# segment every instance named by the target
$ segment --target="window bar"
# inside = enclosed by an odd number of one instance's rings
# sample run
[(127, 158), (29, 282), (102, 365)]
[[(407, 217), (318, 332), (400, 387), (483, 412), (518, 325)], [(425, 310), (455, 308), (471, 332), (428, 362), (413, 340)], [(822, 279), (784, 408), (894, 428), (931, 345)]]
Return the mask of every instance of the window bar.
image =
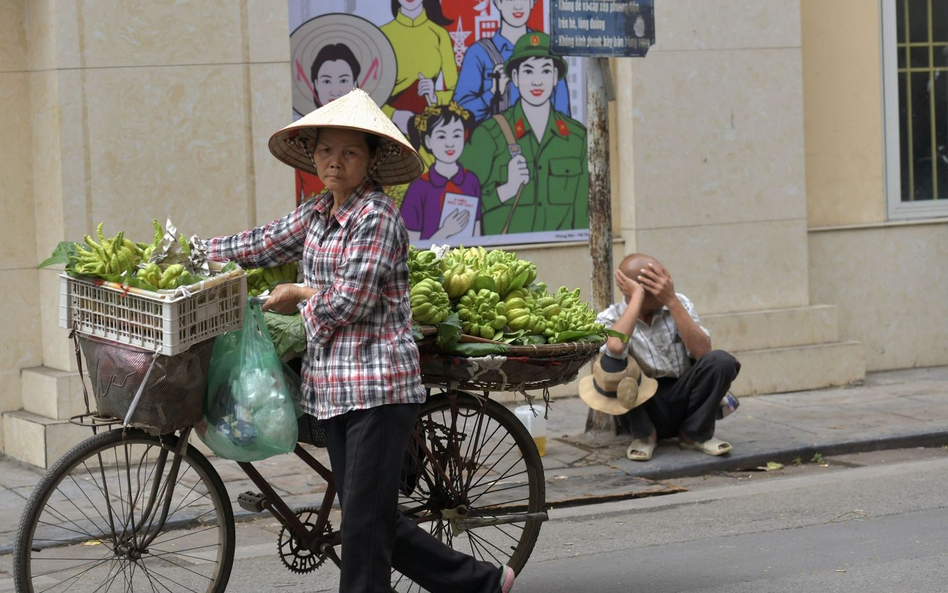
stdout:
[[(908, 146), (909, 156), (908, 160), (909, 188), (909, 201), (914, 201), (915, 196), (914, 179), (914, 157), (912, 107), (912, 80), (911, 73), (905, 71), (906, 81), (906, 99), (907, 119), (906, 123), (908, 136)], [(904, 22), (906, 46), (905, 50), (906, 54), (906, 70), (911, 69), (911, 54), (908, 45), (911, 41), (910, 35), (909, 16), (909, 3), (907, 0), (903, 2), (904, 14)]]
[(933, 17), (932, 0), (928, 0), (927, 4), (928, 14), (928, 40), (929, 68), (930, 66), (929, 77), (930, 121), (931, 138), (932, 178), (932, 197), (933, 201), (939, 199), (938, 182), (938, 161), (937, 138), (936, 115), (936, 104), (935, 100), (936, 90), (936, 86), (934, 66), (934, 54)]

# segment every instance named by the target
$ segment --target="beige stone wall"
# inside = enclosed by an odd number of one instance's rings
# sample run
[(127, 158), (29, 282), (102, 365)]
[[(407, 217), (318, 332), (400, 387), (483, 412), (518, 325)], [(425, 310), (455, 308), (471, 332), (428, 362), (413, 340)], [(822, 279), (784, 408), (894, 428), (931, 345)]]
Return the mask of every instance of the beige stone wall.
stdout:
[(30, 110), (30, 70), (26, 23), (27, 0), (13, 0), (0, 3), (0, 258), (0, 284), (4, 287), (3, 304), (0, 308), (0, 327), (4, 336), (0, 345), (0, 412), (20, 408), (20, 369), (41, 364), (41, 345), (37, 330), (40, 319), (37, 303), (39, 298), (38, 276), (35, 268), (37, 261), (36, 229), (33, 199), (34, 173), (32, 163), (32, 146)]
[(628, 248), (652, 254), (665, 262), (678, 280), (688, 285), (706, 313), (802, 306), (808, 304), (801, 42), (799, 2), (782, 0), (666, 0), (656, 4), (657, 43), (645, 59), (622, 60), (617, 66), (619, 93), (617, 112), (625, 116), (618, 123), (620, 154), (621, 228)]
[(802, 0), (803, 75), (806, 151), (806, 183), (808, 224), (814, 227), (883, 222), (885, 216), (884, 185), (882, 72), (880, 47), (881, 39), (879, 3), (862, 0)]
[(930, 223), (889, 224), (857, 229), (811, 232), (809, 236), (810, 286), (814, 302), (836, 305), (840, 335), (865, 342), (868, 371), (872, 371), (948, 364), (948, 307), (948, 275), (943, 273), (948, 244), (948, 223)]
[(271, 133), (291, 120), (287, 3), (262, 0), (184, 0), (173, 3), (132, 0), (117, 3), (74, 0), (15, 0), (0, 3), (0, 133), (17, 141), (0, 144), (0, 187), (3, 197), (0, 273), (15, 291), (9, 292), (0, 316), (0, 330), (19, 339), (5, 339), (0, 362), (0, 408), (20, 408), (19, 368), (42, 365), (73, 370), (75, 363), (65, 330), (59, 329), (59, 270), (34, 270), (61, 239), (79, 240), (102, 220), (109, 235), (124, 229), (129, 237), (146, 239), (153, 234), (151, 219), (170, 217), (183, 232), (205, 236), (233, 232), (278, 217), (293, 207), (293, 172), (270, 156), (266, 145)]

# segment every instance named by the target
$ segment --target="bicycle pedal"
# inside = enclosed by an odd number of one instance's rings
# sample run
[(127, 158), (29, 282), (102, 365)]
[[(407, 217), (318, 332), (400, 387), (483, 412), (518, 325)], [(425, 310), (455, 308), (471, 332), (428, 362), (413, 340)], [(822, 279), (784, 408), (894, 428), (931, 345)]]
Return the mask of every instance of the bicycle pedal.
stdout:
[(262, 494), (248, 491), (238, 495), (237, 500), (238, 505), (243, 509), (250, 512), (261, 513), (265, 510), (266, 497)]

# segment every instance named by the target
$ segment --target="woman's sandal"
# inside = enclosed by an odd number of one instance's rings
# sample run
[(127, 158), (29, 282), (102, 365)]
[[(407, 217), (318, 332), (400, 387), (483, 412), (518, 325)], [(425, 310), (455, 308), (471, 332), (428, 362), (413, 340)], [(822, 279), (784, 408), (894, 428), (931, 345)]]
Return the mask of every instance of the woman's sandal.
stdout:
[(636, 439), (632, 441), (627, 449), (627, 458), (634, 461), (649, 461), (652, 457), (654, 451), (656, 447), (657, 442), (649, 438), (645, 438), (641, 439)]
[(712, 438), (702, 442), (689, 442), (679, 439), (679, 445), (681, 449), (692, 449), (697, 450), (712, 456), (719, 456), (731, 452), (733, 448), (731, 444), (716, 438)]

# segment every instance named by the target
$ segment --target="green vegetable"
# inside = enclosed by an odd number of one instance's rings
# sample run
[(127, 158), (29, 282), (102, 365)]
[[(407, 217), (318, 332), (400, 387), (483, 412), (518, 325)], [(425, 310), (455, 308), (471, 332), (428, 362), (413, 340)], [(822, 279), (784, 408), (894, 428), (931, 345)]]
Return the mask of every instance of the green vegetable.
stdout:
[(443, 321), (450, 312), (450, 304), (448, 296), (441, 284), (436, 280), (429, 278), (425, 278), (410, 288), (410, 301), (413, 320), (421, 324), (434, 325)]
[(300, 314), (284, 315), (268, 311), (263, 313), (271, 338), (278, 354), (282, 358), (290, 354), (299, 354), (305, 352), (307, 347), (305, 328)]
[(486, 289), (482, 289), (476, 292), (472, 289), (462, 296), (457, 306), (457, 312), (462, 324), (462, 330), (469, 335), (476, 335), (488, 339), (493, 339), (498, 333), (502, 334), (502, 330), (507, 325), (506, 304), (500, 300), (499, 294)]

